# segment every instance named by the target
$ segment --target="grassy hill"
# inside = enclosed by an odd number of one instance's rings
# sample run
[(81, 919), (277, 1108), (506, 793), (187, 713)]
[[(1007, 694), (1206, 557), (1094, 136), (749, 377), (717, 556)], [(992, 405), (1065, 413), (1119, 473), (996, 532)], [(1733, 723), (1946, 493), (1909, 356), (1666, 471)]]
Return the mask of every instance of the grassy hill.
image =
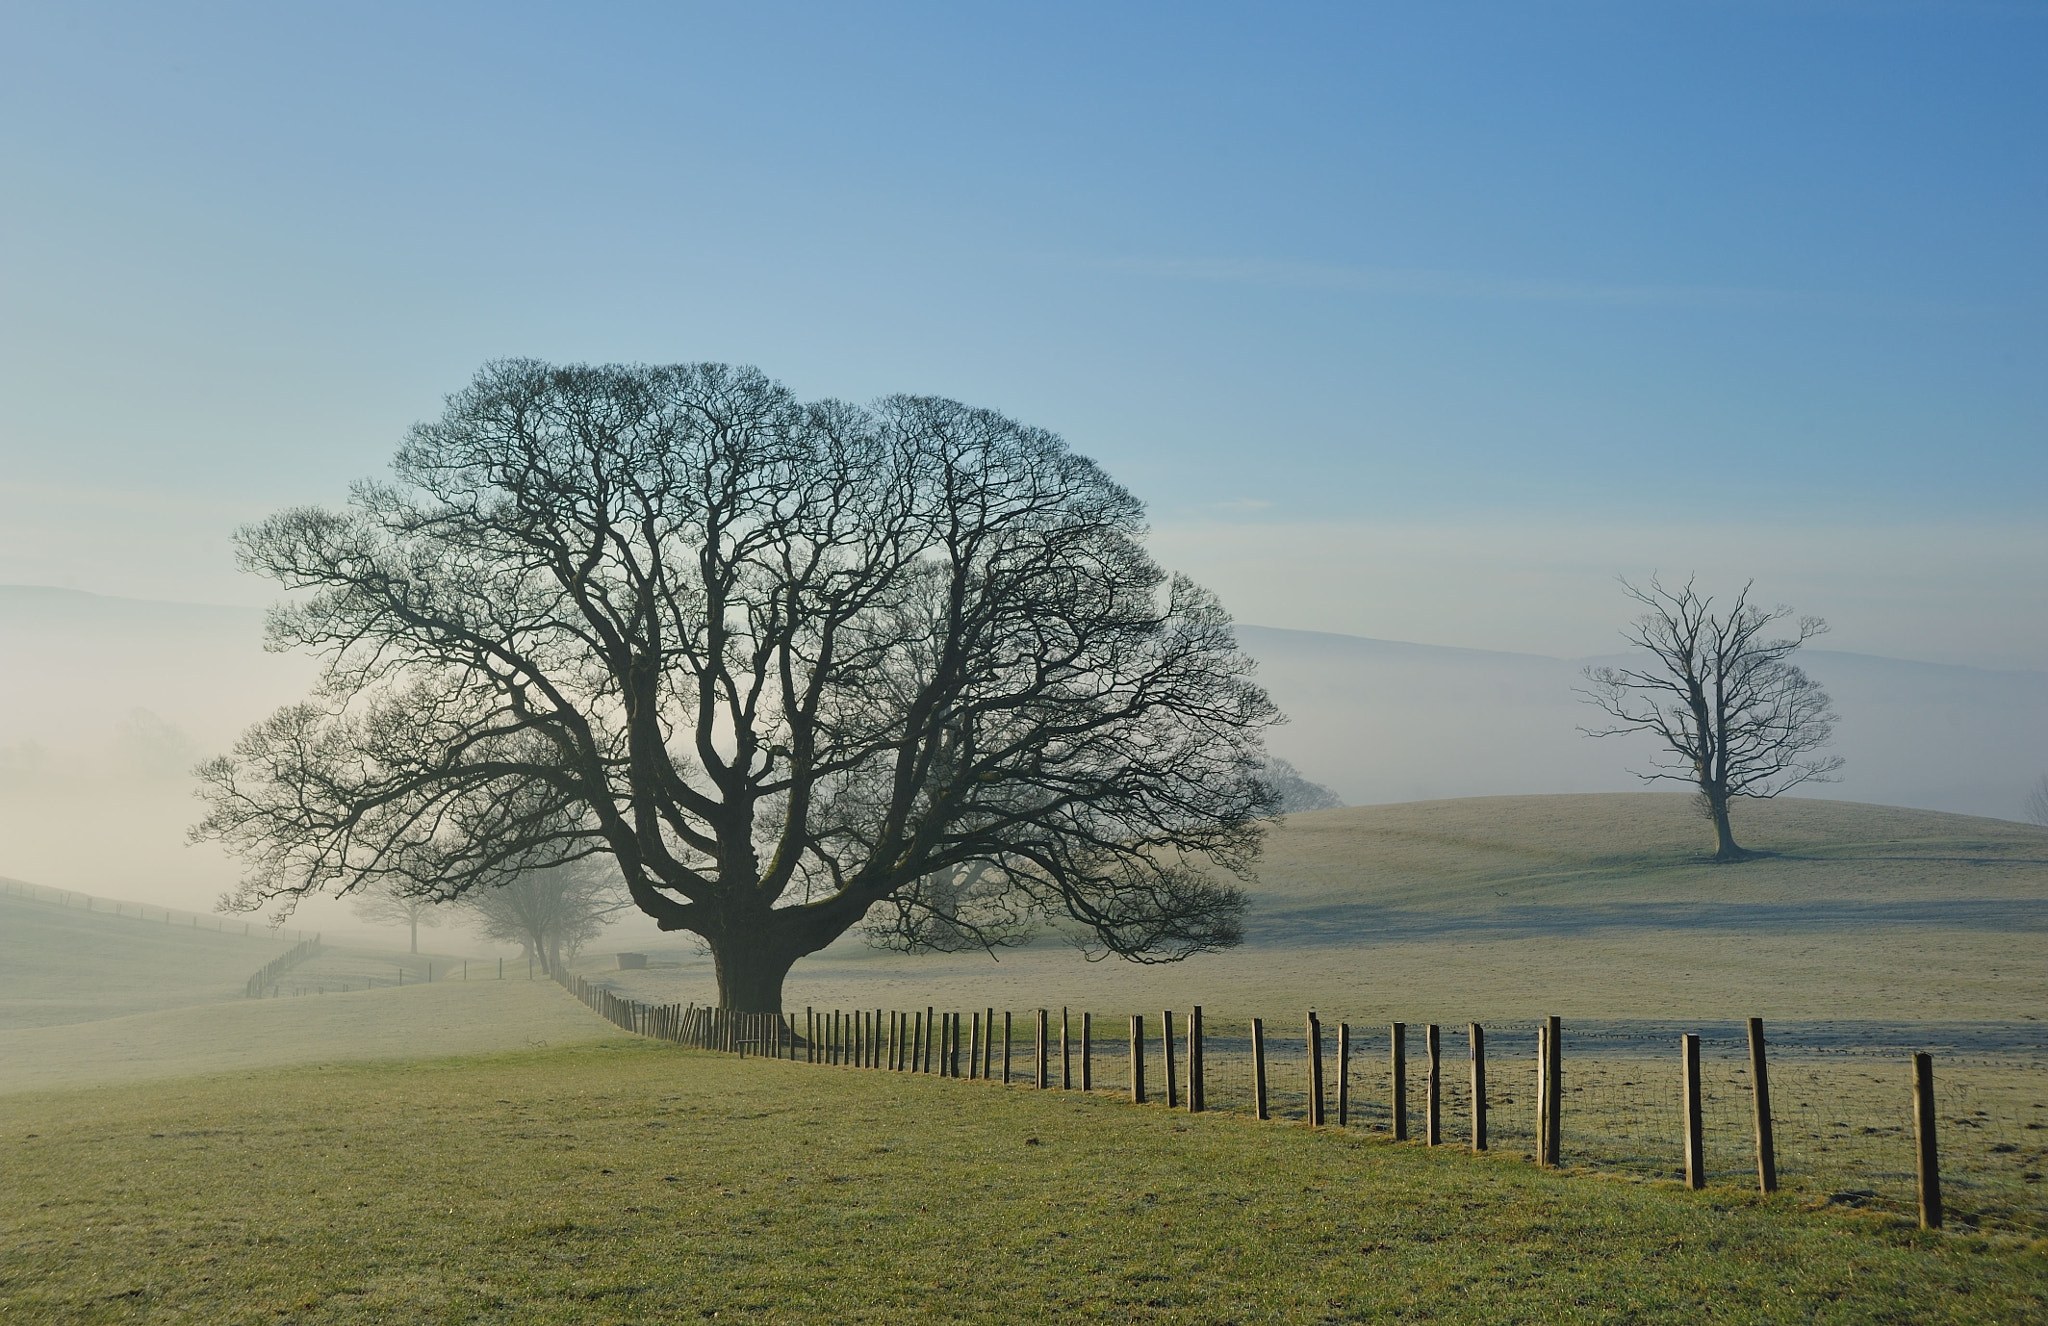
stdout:
[(247, 977), (293, 945), (258, 924), (246, 935), (239, 919), (216, 931), (208, 920), (200, 928), (137, 916), (109, 914), (103, 901), (97, 911), (13, 893), (0, 893), (0, 1029), (75, 1024), (155, 1010), (242, 999)]
[[(1291, 816), (1270, 836), (1243, 948), (1158, 968), (1086, 961), (1056, 943), (989, 957), (881, 955), (850, 939), (798, 965), (788, 989), (792, 1005), (895, 1007), (1071, 1004), (1105, 1011), (1202, 1005), (1275, 1017), (1311, 1006), (1358, 1022), (1528, 1019), (1548, 1012), (1579, 1019), (1655, 1018), (1978, 1022), (2023, 1020), (2048, 1008), (2048, 831), (2004, 820), (1796, 798), (1740, 807), (1738, 837), (1767, 856), (1732, 866), (1709, 863), (1710, 835), (1684, 794), (1589, 794), (1465, 799), (1343, 809)], [(648, 972), (607, 972), (609, 954), (589, 954), (583, 968), (641, 999), (707, 1002), (714, 994), (709, 959), (688, 946), (657, 950)]]
[(362, 1061), (412, 1061), (590, 1040), (614, 1030), (546, 981), (464, 981), (259, 1000), (243, 998), (69, 1025), (0, 1029), (0, 1094), (137, 1082), (211, 1073), (263, 1071), (288, 1066), (323, 1066)]
[(607, 1025), (518, 968), (500, 982), (497, 963), (334, 946), (279, 977), (279, 998), (248, 999), (245, 984), (252, 973), (293, 946), (297, 939), (240, 923), (177, 915), (167, 924), (157, 909), (112, 911), (105, 899), (93, 910), (43, 897), (0, 891), (0, 1093), (302, 1064), (427, 1057), (556, 1043), (604, 1034)]

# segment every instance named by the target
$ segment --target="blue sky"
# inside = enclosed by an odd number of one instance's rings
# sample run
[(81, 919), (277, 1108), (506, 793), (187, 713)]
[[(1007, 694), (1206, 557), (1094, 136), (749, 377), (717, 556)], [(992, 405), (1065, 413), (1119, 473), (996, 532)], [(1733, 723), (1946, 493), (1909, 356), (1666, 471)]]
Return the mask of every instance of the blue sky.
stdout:
[(1218, 585), (1242, 617), (1271, 624), (1503, 648), (1592, 653), (1612, 642), (1613, 574), (1698, 570), (1830, 616), (1839, 646), (2008, 667), (2048, 664), (2048, 244), (2048, 4), (1778, 3), (1242, 6), (332, 5), (8, 5), (0, 20), (0, 579), (153, 597), (263, 602), (227, 565), (227, 530), (282, 503), (336, 500), (486, 358), (752, 361), (808, 396), (942, 392), (1059, 430), (1151, 502), (1164, 556)]

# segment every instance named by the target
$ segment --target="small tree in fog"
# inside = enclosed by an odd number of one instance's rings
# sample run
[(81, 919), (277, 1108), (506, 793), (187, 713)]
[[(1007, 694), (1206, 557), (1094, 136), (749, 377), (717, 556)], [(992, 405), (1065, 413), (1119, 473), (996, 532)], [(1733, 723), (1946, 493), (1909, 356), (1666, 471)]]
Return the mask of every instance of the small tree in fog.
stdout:
[(1698, 789), (1702, 811), (1715, 827), (1715, 861), (1734, 861), (1749, 856), (1733, 839), (1728, 810), (1737, 797), (1768, 799), (1806, 782), (1830, 781), (1843, 760), (1816, 753), (1831, 740), (1835, 718), (1828, 694), (1789, 659), (1807, 641), (1828, 629), (1820, 617), (1800, 617), (1789, 635), (1766, 637), (1771, 625), (1792, 616), (1787, 606), (1766, 610), (1750, 604), (1747, 584), (1724, 613), (1715, 614), (1712, 599), (1697, 592), (1692, 581), (1672, 592), (1653, 578), (1646, 589), (1622, 581), (1629, 596), (1647, 609), (1623, 634), (1647, 658), (1640, 668), (1591, 667), (1584, 672), (1590, 688), (1579, 693), (1614, 720), (1608, 727), (1580, 729), (1594, 738), (1648, 731), (1664, 746), (1652, 770), (1636, 772), (1641, 779), (1686, 781)]
[(2048, 774), (2044, 774), (2036, 781), (2027, 799), (2025, 812), (2027, 820), (2037, 825), (2048, 827)]
[(475, 917), (482, 935), (496, 942), (519, 943), (551, 976), (560, 973), (583, 945), (601, 933), (608, 917), (631, 904), (617, 876), (590, 862), (581, 862), (570, 865), (528, 871), (504, 883), (465, 894), (458, 904)]
[(358, 894), (352, 902), (353, 911), (361, 919), (372, 924), (405, 925), (410, 929), (410, 953), (418, 954), (418, 929), (422, 924), (432, 927), (440, 924), (444, 912), (432, 896), (412, 896), (396, 891), (387, 885)]
[(1307, 779), (1287, 760), (1275, 757), (1267, 761), (1264, 780), (1274, 798), (1277, 813), (1284, 814), (1327, 809), (1341, 808), (1344, 804), (1334, 791), (1326, 786)]

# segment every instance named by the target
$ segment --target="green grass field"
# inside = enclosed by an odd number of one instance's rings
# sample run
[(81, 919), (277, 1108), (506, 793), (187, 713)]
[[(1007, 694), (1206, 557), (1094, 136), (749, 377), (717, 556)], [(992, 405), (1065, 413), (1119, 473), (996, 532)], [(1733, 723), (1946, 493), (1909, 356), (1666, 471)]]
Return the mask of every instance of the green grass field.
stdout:
[[(1849, 803), (1790, 799), (1741, 807), (1736, 825), (1745, 843), (1772, 856), (1728, 867), (1704, 861), (1712, 837), (1682, 794), (1484, 798), (1355, 808), (1292, 816), (1270, 836), (1244, 947), (1161, 968), (1090, 962), (1058, 944), (987, 955), (897, 957), (848, 940), (798, 965), (786, 990), (789, 1006), (1184, 1008), (1195, 1002), (1227, 1014), (1293, 1018), (1310, 1006), (1350, 1022), (1648, 1018), (1692, 1020), (2007, 1022), (2048, 1014), (2048, 832), (2022, 823)], [(715, 997), (709, 958), (682, 944), (654, 952), (649, 971), (620, 974), (609, 953), (591, 952), (578, 969), (646, 1002), (705, 1002)]]
[(1922, 1234), (1893, 1217), (1713, 1190), (1545, 1173), (1510, 1157), (1483, 1158), (1222, 1115), (1190, 1116), (1075, 1095), (715, 1056), (617, 1038), (573, 1047), (402, 1065), (367, 1064), (0, 1099), (1, 1319), (12, 1322), (390, 1322), (627, 1323), (696, 1320), (1333, 1322), (1425, 1319), (1446, 1321), (2029, 1322), (2048, 1314), (2048, 1245), (2009, 1238)]
[[(303, 997), (243, 1000), (242, 981), (284, 945), (114, 918), (0, 912), (0, 1248), (0, 1321), (645, 1322), (708, 1319), (1326, 1321), (2038, 1321), (2048, 1318), (2048, 1061), (2036, 1020), (2048, 1006), (2048, 833), (2001, 822), (1814, 801), (1749, 808), (1743, 836), (1774, 855), (1733, 868), (1706, 866), (1684, 797), (1499, 798), (1296, 816), (1274, 835), (1245, 948), (1162, 969), (1086, 963), (1056, 944), (984, 958), (900, 958), (840, 945), (797, 968), (794, 1006), (1096, 1011), (1099, 1087), (1120, 1086), (1122, 1017), (1203, 1003), (1212, 1028), (1211, 1113), (1194, 1117), (1116, 1098), (709, 1056), (622, 1037), (552, 984), (438, 966), (434, 985), (355, 985), (423, 974), (426, 958), (338, 949), (286, 979)], [(1496, 1151), (1489, 1157), (1391, 1143), (1385, 1133), (1384, 1021), (1442, 1022), (1454, 1066), (1468, 1017), (1493, 1025)], [(1300, 1114), (1300, 1017), (1309, 1005), (1359, 1028), (1351, 1130), (1250, 1119), (1247, 1064), (1233, 1042), (1249, 1015), (1270, 1020), (1276, 1112)], [(1913, 1230), (1899, 1037), (1938, 1046), (1950, 1232)], [(1766, 1202), (1750, 1191), (1742, 1068), (1729, 1058), (1728, 1021), (1755, 1012), (1785, 1032), (1775, 1072), (1787, 1191)], [(1565, 1173), (1526, 1164), (1526, 1026), (1545, 1012), (1566, 1018)], [(1676, 1186), (1674, 1027), (1723, 1036), (1708, 1069), (1710, 1188), (1698, 1195)], [(631, 974), (594, 952), (582, 968), (640, 999), (705, 1000), (709, 961), (682, 948)], [(1447, 1091), (1448, 1134), (1463, 1136), (1457, 1068)]]

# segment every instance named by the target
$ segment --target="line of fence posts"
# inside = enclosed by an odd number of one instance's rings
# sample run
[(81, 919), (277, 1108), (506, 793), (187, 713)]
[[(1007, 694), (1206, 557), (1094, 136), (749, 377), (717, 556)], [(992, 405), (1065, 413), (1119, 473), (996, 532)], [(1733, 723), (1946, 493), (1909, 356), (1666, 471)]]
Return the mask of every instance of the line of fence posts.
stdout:
[[(969, 1079), (995, 1080), (995, 1010), (987, 1007), (968, 1023), (958, 1013), (832, 1010), (826, 1015), (806, 1006), (801, 1036), (791, 1016), (688, 1005), (646, 1005), (577, 976), (561, 982), (602, 1016), (629, 1031), (698, 1048), (835, 1065), (846, 1064), (931, 1074), (960, 1077), (960, 1053), (966, 1049)], [(1932, 1057), (1914, 1053), (1912, 1101), (1920, 1224), (1934, 1230), (1943, 1224)], [(1537, 1164), (1553, 1168), (1561, 1163), (1562, 1019), (1549, 1015), (1537, 1024)], [(1706, 1186), (1700, 1035), (1680, 1036), (1680, 1106), (1685, 1182), (1694, 1190)], [(1747, 1019), (1758, 1189), (1766, 1195), (1778, 1190), (1778, 1179), (1766, 1040), (1760, 1017)], [(1471, 1151), (1488, 1152), (1488, 1068), (1484, 1025), (1468, 1023)], [(1426, 1023), (1425, 1145), (1442, 1144), (1442, 1045), (1439, 1025)], [(1392, 1139), (1407, 1141), (1406, 1023), (1389, 1027)], [(1197, 1004), (1183, 1021), (1187, 1056), (1186, 1105), (1191, 1114), (1205, 1110), (1203, 1013)], [(1319, 1127), (1325, 1124), (1322, 1028), (1313, 1010), (1306, 1023), (1307, 1123)], [(1130, 1101), (1148, 1103), (1145, 1015), (1133, 1014), (1129, 1020)], [(1166, 1106), (1177, 1110), (1182, 1104), (1173, 1011), (1162, 1013), (1161, 1057)], [(1251, 1019), (1255, 1117), (1270, 1119), (1267, 1046), (1263, 1019)], [(1338, 1024), (1338, 1126), (1348, 1126), (1351, 1028)], [(1050, 1009), (1037, 1011), (1033, 1084), (1050, 1089)], [(1092, 1092), (1092, 1014), (1083, 1012), (1080, 1033), (1081, 1089)], [(1013, 1014), (1002, 1012), (1002, 1083), (1013, 1082)], [(1071, 1090), (1070, 1009), (1061, 1009), (1061, 1087)], [(318, 937), (298, 949), (317, 950)]]

